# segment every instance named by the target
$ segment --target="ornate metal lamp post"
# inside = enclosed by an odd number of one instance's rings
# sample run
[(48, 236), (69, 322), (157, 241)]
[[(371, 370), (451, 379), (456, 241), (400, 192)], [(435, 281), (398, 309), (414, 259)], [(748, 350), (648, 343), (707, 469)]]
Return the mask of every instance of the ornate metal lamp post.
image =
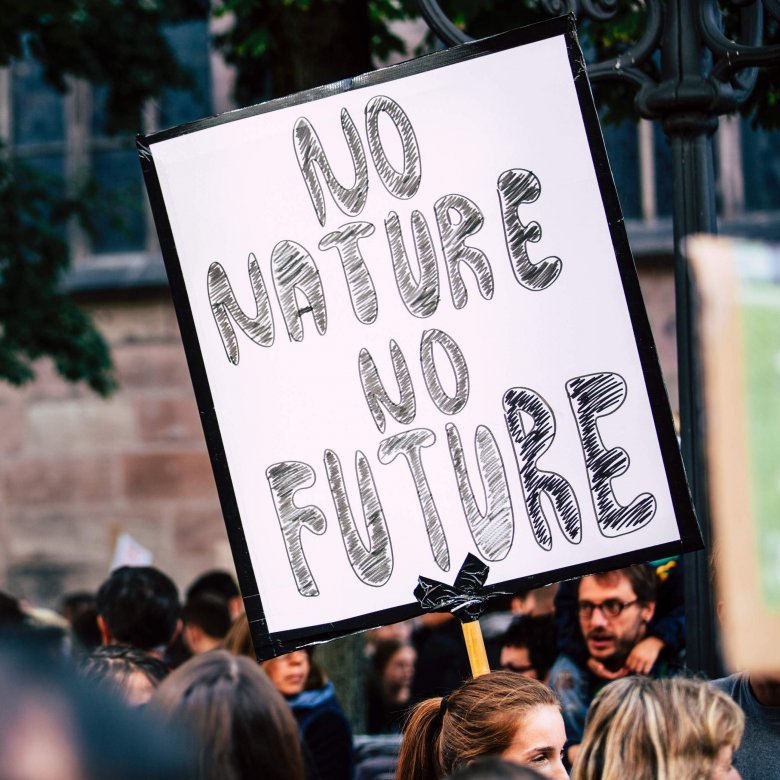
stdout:
[[(682, 453), (707, 548), (710, 542), (701, 394), (691, 280), (682, 250), (683, 238), (692, 233), (717, 233), (712, 136), (718, 126), (718, 116), (733, 112), (748, 99), (755, 87), (759, 67), (780, 63), (780, 46), (762, 46), (765, 13), (780, 23), (780, 0), (667, 0), (644, 0), (645, 24), (642, 36), (628, 51), (611, 60), (588, 65), (590, 81), (626, 81), (638, 89), (633, 105), (640, 117), (661, 121), (672, 150), (674, 249)], [(720, 670), (706, 552), (690, 556), (686, 562), (686, 605), (689, 666), (715, 676)], [(618, 15), (620, 0), (541, 0), (541, 5), (551, 16), (570, 13), (597, 21), (607, 21)], [(450, 21), (435, 0), (418, 0), (423, 14), (431, 28), (445, 42), (451, 45), (472, 39)], [(724, 32), (724, 4), (739, 18), (740, 40), (731, 40)], [(654, 78), (642, 67), (657, 54), (660, 58), (660, 78)]]

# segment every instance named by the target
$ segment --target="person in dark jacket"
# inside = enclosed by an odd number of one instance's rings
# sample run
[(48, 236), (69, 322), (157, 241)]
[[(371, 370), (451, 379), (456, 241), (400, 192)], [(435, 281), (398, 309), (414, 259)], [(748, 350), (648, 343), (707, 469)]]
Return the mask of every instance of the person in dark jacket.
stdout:
[(304, 755), (310, 780), (351, 780), (353, 772), (351, 727), (335, 695), (333, 685), (325, 679), (320, 670), (312, 662), (307, 650), (298, 650), (262, 663), (271, 681), (287, 700), (297, 721), (304, 748)]

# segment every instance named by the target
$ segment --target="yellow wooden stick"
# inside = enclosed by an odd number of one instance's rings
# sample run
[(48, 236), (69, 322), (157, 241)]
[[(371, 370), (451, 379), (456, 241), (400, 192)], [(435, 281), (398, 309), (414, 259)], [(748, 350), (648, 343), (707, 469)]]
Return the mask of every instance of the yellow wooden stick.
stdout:
[(463, 622), (462, 627), (473, 678), (489, 673), (490, 669), (488, 661), (484, 642), (479, 621)]

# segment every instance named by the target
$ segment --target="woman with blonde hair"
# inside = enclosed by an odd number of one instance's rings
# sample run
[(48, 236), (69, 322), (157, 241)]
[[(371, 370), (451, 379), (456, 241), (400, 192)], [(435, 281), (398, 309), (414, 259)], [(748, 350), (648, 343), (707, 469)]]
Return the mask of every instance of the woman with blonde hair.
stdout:
[(537, 681), (510, 671), (497, 671), (467, 681), (447, 697), (423, 700), (414, 708), (405, 728), (396, 776), (397, 780), (439, 780), (482, 756), (495, 756), (522, 765), (530, 766), (548, 780), (566, 780), (567, 774), (561, 761), (566, 736), (558, 698), (548, 687)]
[(744, 726), (744, 716), (740, 708), (727, 696), (711, 687), (706, 681), (683, 678), (653, 679), (642, 676), (631, 676), (610, 684), (599, 693), (591, 705), (582, 744), (573, 768), (572, 780), (735, 780), (741, 777), (731, 765), (731, 758), (741, 739)]

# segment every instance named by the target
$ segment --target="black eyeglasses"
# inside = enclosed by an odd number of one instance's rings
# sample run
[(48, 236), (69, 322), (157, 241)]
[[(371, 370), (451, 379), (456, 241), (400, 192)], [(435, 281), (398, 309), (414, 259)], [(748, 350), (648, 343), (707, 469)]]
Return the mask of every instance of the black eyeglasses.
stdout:
[(623, 602), (617, 599), (607, 599), (598, 604), (587, 601), (578, 601), (578, 609), (580, 616), (586, 619), (591, 618), (594, 610), (600, 610), (605, 617), (610, 618), (618, 617), (626, 608), (638, 603), (638, 598), (628, 602)]
[(521, 674), (526, 673), (531, 671), (535, 668), (532, 664), (526, 665), (517, 665), (510, 663), (506, 663), (501, 665), (501, 669), (504, 670), (516, 672)]

